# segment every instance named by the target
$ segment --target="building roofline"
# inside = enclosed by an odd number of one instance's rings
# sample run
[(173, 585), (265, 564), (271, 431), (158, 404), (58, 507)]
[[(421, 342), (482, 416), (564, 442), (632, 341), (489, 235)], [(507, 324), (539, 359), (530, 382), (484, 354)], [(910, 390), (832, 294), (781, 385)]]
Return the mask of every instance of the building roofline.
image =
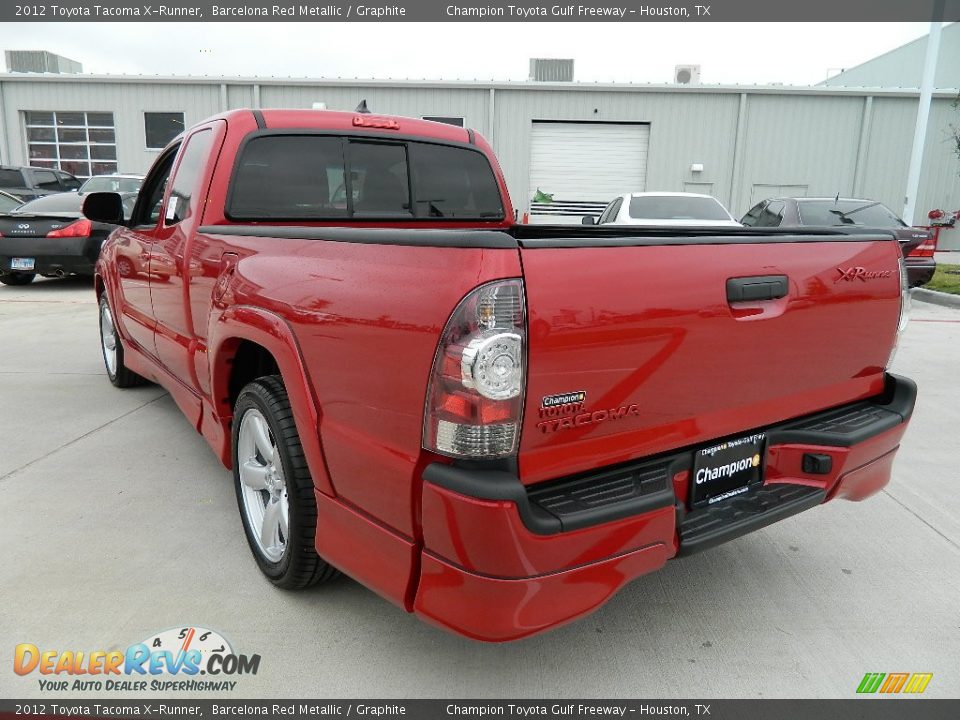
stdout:
[[(914, 40), (894, 48), (849, 68), (844, 68), (841, 72), (818, 83), (818, 86), (826, 86), (831, 81), (842, 77), (845, 73), (854, 71), (871, 64), (878, 60), (887, 56), (901, 51), (916, 44), (926, 41), (929, 37), (929, 32), (922, 35)], [(946, 23), (941, 32), (945, 32), (950, 28), (956, 26), (960, 29), (960, 23)]]
[[(644, 93), (816, 95), (917, 97), (919, 92), (918, 88), (895, 88), (811, 85), (734, 85), (646, 83), (554, 82), (527, 81), (408, 79), (270, 77), (253, 76), (235, 77), (160, 75), (63, 74), (57, 73), (8, 73), (0, 73), (0, 82), (157, 84), (226, 85), (254, 85), (265, 86), (288, 85), (324, 87), (475, 89), (597, 92), (637, 92)], [(933, 92), (935, 97), (956, 97), (960, 89), (939, 88)]]

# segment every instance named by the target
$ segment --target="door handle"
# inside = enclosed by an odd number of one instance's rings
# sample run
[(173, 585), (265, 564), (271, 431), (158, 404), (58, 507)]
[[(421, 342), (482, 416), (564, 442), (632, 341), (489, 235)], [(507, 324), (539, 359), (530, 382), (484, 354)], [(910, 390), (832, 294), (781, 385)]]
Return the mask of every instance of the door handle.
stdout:
[(754, 276), (728, 279), (726, 283), (727, 299), (729, 303), (771, 300), (782, 298), (788, 294), (789, 285), (787, 275), (770, 275), (768, 276)]

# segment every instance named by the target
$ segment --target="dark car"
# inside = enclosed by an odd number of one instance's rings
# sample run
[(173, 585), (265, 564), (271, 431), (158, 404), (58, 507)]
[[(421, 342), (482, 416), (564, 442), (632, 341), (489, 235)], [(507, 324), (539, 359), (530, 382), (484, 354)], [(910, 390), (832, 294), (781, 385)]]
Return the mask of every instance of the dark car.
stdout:
[[(61, 277), (72, 274), (92, 276), (101, 245), (116, 226), (92, 221), (83, 216), (81, 209), (81, 198), (78, 193), (59, 193), (31, 201), (8, 213), (0, 215), (0, 283), (8, 285), (24, 285), (32, 282), (37, 275)], [(123, 198), (125, 214), (129, 216), (137, 193), (127, 193)]]
[(56, 193), (77, 191), (81, 185), (81, 181), (74, 176), (61, 170), (46, 168), (11, 166), (0, 166), (0, 189), (25, 201)]
[(936, 270), (934, 236), (925, 229), (909, 226), (895, 213), (879, 202), (866, 199), (834, 198), (770, 198), (755, 205), (741, 220), (742, 225), (756, 227), (822, 226), (836, 226), (848, 228), (883, 229), (892, 231), (898, 239), (905, 260), (910, 288), (928, 283)]

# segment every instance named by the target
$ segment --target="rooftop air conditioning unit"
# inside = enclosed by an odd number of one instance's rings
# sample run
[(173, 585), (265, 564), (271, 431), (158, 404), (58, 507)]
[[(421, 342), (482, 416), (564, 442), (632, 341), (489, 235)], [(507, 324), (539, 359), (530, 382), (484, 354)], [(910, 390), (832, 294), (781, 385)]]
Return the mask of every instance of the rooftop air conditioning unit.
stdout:
[(574, 75), (574, 59), (532, 58), (530, 61), (530, 69), (529, 78), (532, 81), (547, 82), (572, 82)]
[(675, 65), (674, 83), (678, 84), (700, 84), (700, 65)]

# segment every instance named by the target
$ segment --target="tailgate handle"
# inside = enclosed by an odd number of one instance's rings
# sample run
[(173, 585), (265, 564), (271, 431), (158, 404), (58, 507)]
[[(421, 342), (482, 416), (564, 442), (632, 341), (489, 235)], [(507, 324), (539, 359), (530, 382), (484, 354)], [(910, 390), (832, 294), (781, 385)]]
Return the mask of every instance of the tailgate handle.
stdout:
[(784, 275), (772, 275), (768, 276), (757, 276), (728, 279), (726, 284), (727, 298), (728, 302), (738, 302), (772, 300), (784, 297), (788, 292), (788, 278)]

